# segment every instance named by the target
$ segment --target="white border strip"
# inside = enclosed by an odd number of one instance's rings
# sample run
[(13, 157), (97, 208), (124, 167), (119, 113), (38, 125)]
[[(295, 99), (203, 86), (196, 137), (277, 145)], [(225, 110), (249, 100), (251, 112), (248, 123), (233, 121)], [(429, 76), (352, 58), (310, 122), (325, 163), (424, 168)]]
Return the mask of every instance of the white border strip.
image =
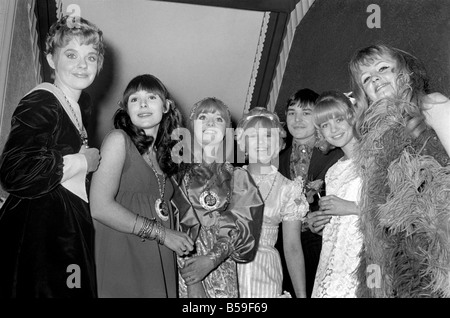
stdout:
[(271, 90), (268, 103), (267, 102), (266, 108), (271, 111), (274, 111), (285, 70), (290, 51), (297, 27), (315, 0), (300, 0), (297, 4), (295, 8), (291, 13), (287, 27), (285, 36), (283, 40), (283, 46), (279, 56), (274, 78), (272, 81)]
[(249, 111), (252, 98), (257, 75), (260, 64), (260, 60), (261, 58), (267, 31), (268, 25), (270, 18), (270, 12), (264, 12), (263, 20), (262, 21), (260, 33), (255, 56), (253, 64), (252, 72), (250, 80), (245, 103), (243, 111), (243, 115)]
[(0, 133), (3, 125), (4, 110), (6, 93), (7, 80), (8, 78), (10, 55), (11, 57), (12, 42), (14, 30), (14, 24), (16, 13), (17, 4), (17, 0), (9, 0), (7, 1), (1, 1), (0, 8), (0, 18), (1, 16), (0, 23)]

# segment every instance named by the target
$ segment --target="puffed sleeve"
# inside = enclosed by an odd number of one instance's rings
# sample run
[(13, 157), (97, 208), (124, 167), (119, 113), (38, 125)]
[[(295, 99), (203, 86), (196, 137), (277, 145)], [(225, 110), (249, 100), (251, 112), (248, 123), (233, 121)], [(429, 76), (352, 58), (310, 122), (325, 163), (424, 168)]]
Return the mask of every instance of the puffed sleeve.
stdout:
[(57, 99), (50, 93), (38, 90), (29, 94), (21, 100), (13, 115), (11, 122), (11, 130), (0, 160), (0, 180), (4, 190), (18, 197), (29, 198), (37, 197), (52, 190), (59, 185), (63, 175), (63, 156), (60, 150), (55, 149), (56, 128), (60, 115)]
[(173, 185), (174, 192), (171, 201), (174, 207), (177, 214), (176, 216), (178, 220), (179, 226), (179, 230), (184, 232), (191, 236), (194, 240), (197, 238), (200, 228), (201, 224), (187, 196), (186, 196), (184, 187), (181, 176), (177, 178), (173, 176), (171, 177), (171, 181)]
[(281, 193), (281, 199), (282, 201), (280, 214), (281, 214), (282, 221), (295, 221), (299, 220), (303, 221), (306, 215), (309, 210), (309, 205), (304, 194), (303, 187), (303, 181), (300, 175), (299, 177), (292, 181), (288, 179), (284, 180), (285, 184), (283, 186)]
[(264, 203), (257, 187), (247, 171), (241, 168), (235, 168), (231, 182), (232, 188), (232, 193), (229, 204), (226, 210), (222, 212), (219, 221), (220, 228), (217, 242), (213, 248), (209, 255), (214, 261), (216, 265), (221, 263), (228, 255), (234, 260), (242, 263), (251, 261), (256, 255), (262, 225), (263, 217)]

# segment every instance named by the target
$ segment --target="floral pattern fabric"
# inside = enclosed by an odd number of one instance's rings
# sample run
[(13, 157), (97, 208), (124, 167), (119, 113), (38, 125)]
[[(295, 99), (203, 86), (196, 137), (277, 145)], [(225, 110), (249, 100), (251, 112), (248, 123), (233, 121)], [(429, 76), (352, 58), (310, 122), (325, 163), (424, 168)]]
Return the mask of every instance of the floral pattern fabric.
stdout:
[(291, 181), (300, 176), (303, 180), (308, 181), (308, 171), (313, 151), (313, 146), (305, 144), (299, 144), (294, 142), (292, 146), (291, 158), (290, 163), (290, 169)]
[[(321, 253), (312, 294), (312, 298), (356, 298), (357, 278), (355, 274), (356, 269), (359, 263), (359, 254), (362, 244), (362, 236), (358, 226), (359, 216), (355, 215), (345, 215), (343, 216), (332, 216), (330, 221), (325, 227), (323, 231), (323, 240)], [(343, 199), (357, 202), (361, 185), (361, 180), (357, 173), (354, 165), (351, 159), (346, 160), (340, 159), (337, 163), (332, 166), (328, 171), (325, 178), (327, 195), (335, 195)]]

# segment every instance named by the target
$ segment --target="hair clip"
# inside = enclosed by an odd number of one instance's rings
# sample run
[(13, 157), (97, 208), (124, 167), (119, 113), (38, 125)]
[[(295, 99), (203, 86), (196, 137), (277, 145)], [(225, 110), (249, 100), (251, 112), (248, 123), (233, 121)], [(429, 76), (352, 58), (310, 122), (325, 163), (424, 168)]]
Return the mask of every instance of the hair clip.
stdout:
[(75, 28), (77, 29), (81, 29), (80, 17), (78, 16), (69, 16), (66, 21), (66, 23), (67, 27), (71, 29)]
[(351, 91), (352, 92), (344, 93), (343, 93), (350, 101), (353, 105), (356, 105), (356, 99), (352, 97), (353, 92)]

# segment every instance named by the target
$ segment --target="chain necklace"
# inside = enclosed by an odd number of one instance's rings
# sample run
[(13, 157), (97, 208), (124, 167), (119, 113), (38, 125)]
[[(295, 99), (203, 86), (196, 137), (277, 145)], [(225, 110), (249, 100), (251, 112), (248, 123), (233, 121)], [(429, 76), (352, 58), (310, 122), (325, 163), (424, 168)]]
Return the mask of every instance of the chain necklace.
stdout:
[(155, 201), (155, 209), (158, 216), (161, 220), (166, 221), (169, 219), (169, 209), (167, 204), (164, 200), (164, 194), (165, 190), (166, 178), (164, 172), (162, 175), (163, 179), (162, 186), (160, 180), (159, 175), (155, 168), (154, 169), (153, 163), (150, 157), (150, 151), (146, 152), (146, 157), (148, 161), (149, 165), (154, 173), (158, 183), (158, 189), (160, 194), (160, 198)]
[(219, 198), (217, 193), (211, 190), (210, 190), (214, 185), (216, 181), (217, 177), (215, 175), (214, 177), (214, 181), (208, 187), (208, 182), (205, 186), (199, 198), (200, 203), (204, 209), (209, 210), (216, 210), (220, 202)]
[[(199, 201), (201, 205), (204, 209), (208, 211), (212, 211), (216, 210), (219, 206), (221, 202), (219, 196), (216, 192), (211, 190), (211, 189), (215, 184), (218, 176), (215, 173), (213, 177), (214, 178), (212, 183), (208, 185), (208, 181), (202, 191), (199, 197)], [(186, 189), (187, 193), (189, 191), (192, 181), (191, 171), (185, 177)], [(230, 188), (228, 191), (225, 200), (230, 203), (231, 195)], [(218, 173), (221, 174), (223, 168), (221, 167)]]
[(56, 84), (52, 84), (56, 87), (61, 91), (65, 99), (65, 100), (69, 107), (76, 122), (76, 125), (78, 130), (80, 134), (80, 137), (82, 141), (83, 145), (87, 146), (88, 144), (88, 138), (87, 133), (84, 126), (80, 122), (76, 113), (71, 103), (61, 88), (59, 88)]
[[(264, 204), (266, 202), (270, 195), (274, 186), (274, 185), (276, 182), (278, 175), (278, 173), (277, 172), (274, 178), (274, 180), (273, 180), (268, 193), (264, 199), (263, 200)], [(257, 185), (260, 190), (261, 193), (261, 191), (260, 186), (259, 186), (262, 182), (264, 177), (256, 176), (256, 177), (261, 179), (261, 180), (258, 184), (258, 185)]]

